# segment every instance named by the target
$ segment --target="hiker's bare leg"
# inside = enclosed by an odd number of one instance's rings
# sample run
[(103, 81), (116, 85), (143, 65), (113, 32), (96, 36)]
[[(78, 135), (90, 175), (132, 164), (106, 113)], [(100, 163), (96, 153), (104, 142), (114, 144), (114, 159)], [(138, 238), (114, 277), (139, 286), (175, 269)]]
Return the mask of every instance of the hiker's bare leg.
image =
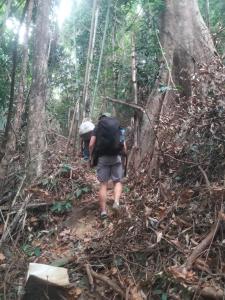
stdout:
[(122, 190), (122, 186), (121, 182), (114, 182), (114, 202), (118, 203), (119, 205), (119, 201), (121, 196)]
[(99, 198), (99, 203), (101, 212), (105, 212), (106, 210), (106, 206), (107, 190), (107, 184), (109, 183), (105, 182), (104, 183), (100, 183)]

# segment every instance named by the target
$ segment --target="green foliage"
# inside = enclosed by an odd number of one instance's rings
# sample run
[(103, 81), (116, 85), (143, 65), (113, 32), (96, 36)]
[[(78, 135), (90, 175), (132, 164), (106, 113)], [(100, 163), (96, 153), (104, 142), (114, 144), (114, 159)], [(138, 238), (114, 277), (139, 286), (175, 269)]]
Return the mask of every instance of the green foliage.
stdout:
[(125, 193), (129, 193), (130, 192), (130, 188), (127, 186), (125, 186), (124, 185), (123, 190)]
[(83, 186), (85, 187), (80, 187), (76, 189), (75, 194), (77, 198), (77, 199), (81, 198), (82, 195), (90, 192), (91, 190), (92, 189), (88, 186)]
[(225, 17), (224, 19), (225, 11), (225, 1), (223, 0), (219, 0), (209, 1), (209, 11), (207, 11), (206, 2), (205, 0), (199, 0), (199, 6), (203, 17), (206, 23), (207, 24), (209, 20), (209, 24), (210, 30), (211, 31), (215, 46), (216, 46), (217, 50), (221, 55), (225, 55)]
[(26, 255), (30, 257), (33, 256), (39, 257), (41, 254), (41, 249), (38, 247), (34, 247), (28, 244), (24, 244), (23, 246), (22, 244), (22, 250)]
[(51, 208), (51, 211), (54, 213), (59, 214), (63, 214), (67, 212), (71, 211), (72, 207), (72, 205), (70, 201), (62, 201), (58, 202), (55, 202)]

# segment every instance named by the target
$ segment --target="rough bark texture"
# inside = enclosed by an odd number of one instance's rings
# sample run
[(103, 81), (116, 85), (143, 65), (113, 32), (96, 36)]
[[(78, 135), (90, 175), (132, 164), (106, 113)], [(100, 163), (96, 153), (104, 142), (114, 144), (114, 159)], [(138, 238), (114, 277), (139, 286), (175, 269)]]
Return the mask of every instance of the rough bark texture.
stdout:
[(36, 177), (40, 176), (42, 174), (43, 168), (44, 153), (46, 149), (45, 125), (45, 109), (47, 86), (47, 66), (48, 56), (49, 34), (49, 19), (51, 0), (39, 0), (37, 13), (36, 30), (34, 38), (34, 47), (33, 72), (33, 77), (30, 95), (30, 101), (28, 122), (27, 143), (27, 160), (28, 158), (27, 167), (28, 165), (27, 174), (30, 181)]
[(28, 39), (30, 24), (32, 16), (33, 6), (33, 0), (30, 0), (27, 9), (26, 24), (22, 53), (22, 63), (20, 79), (17, 93), (15, 101), (16, 106), (16, 110), (14, 120), (14, 126), (16, 134), (17, 135), (20, 129), (22, 120), (21, 117), (24, 110), (25, 100), (24, 102), (26, 84), (27, 68), (29, 56), (28, 53)]
[(157, 153), (156, 144), (157, 126), (160, 116), (163, 112), (168, 111), (173, 108), (174, 95), (173, 91), (169, 91), (162, 93), (158, 92), (160, 84), (171, 88), (174, 84), (182, 88), (182, 96), (188, 97), (192, 94), (190, 81), (190, 77), (193, 73), (197, 63), (208, 63), (216, 53), (209, 31), (203, 20), (199, 10), (197, 0), (165, 0), (165, 9), (162, 14), (161, 19), (161, 23), (159, 43), (162, 51), (162, 62), (159, 77), (151, 94), (148, 100), (146, 109), (150, 117), (151, 121), (144, 115), (142, 125), (141, 140), (142, 142), (138, 157), (136, 154), (136, 167), (139, 165), (140, 161), (144, 159), (147, 154), (152, 161), (154, 149)]

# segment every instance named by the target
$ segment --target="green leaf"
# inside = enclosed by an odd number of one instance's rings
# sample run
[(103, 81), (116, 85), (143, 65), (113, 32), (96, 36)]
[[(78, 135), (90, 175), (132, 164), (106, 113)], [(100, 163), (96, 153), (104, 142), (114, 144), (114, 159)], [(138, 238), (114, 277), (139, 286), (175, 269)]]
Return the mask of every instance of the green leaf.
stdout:
[(80, 198), (82, 194), (82, 189), (77, 189), (75, 193), (77, 198)]
[(72, 168), (69, 164), (63, 164), (61, 167), (61, 172), (64, 173), (68, 173)]
[(37, 246), (34, 250), (34, 254), (37, 258), (38, 257), (41, 255), (41, 249), (38, 247)]
[(168, 293), (163, 293), (161, 297), (161, 300), (167, 300), (168, 299), (167, 294)]
[(48, 178), (44, 178), (41, 183), (42, 183), (43, 187), (44, 186), (48, 185), (49, 181)]
[(81, 190), (85, 193), (88, 193), (90, 191), (89, 187), (85, 187)]
[(130, 188), (127, 186), (124, 187), (124, 192), (127, 193), (131, 192), (130, 191)]

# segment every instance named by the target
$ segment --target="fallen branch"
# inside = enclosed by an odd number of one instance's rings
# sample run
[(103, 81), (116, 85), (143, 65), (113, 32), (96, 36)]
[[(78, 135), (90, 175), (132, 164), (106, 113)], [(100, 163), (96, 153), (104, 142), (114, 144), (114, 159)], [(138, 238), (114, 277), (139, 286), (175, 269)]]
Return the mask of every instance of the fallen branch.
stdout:
[(53, 261), (50, 265), (52, 266), (59, 267), (63, 267), (68, 264), (75, 261), (77, 258), (77, 256), (73, 255), (70, 256), (61, 258)]
[(119, 294), (120, 294), (123, 299), (125, 298), (125, 294), (121, 288), (114, 282), (106, 276), (102, 274), (99, 274), (92, 270), (91, 266), (89, 265), (90, 270), (90, 274), (95, 278), (99, 280), (104, 282), (105, 283), (109, 286), (115, 291)]
[[(46, 207), (50, 206), (54, 204), (54, 201), (50, 202), (47, 202), (33, 203), (27, 205), (26, 208), (27, 209), (34, 209), (42, 207)], [(0, 206), (0, 210), (5, 211), (10, 211), (10, 213), (16, 213), (20, 207), (21, 206), (17, 205), (13, 207), (13, 211), (11, 206)]]
[(199, 169), (203, 175), (206, 183), (207, 187), (210, 188), (210, 183), (208, 177), (206, 173), (201, 166), (198, 166)]
[(136, 104), (128, 102), (123, 101), (125, 100), (116, 99), (109, 97), (103, 97), (103, 96), (101, 97), (109, 101), (116, 103), (122, 104), (126, 106), (130, 107), (134, 109), (139, 110), (143, 112), (145, 112), (145, 109), (142, 107)]
[(0, 200), (0, 204), (5, 204), (3, 203), (10, 201), (14, 196), (15, 198), (16, 193), (11, 191), (7, 193), (5, 193), (7, 194), (3, 196)]
[(200, 296), (207, 299), (223, 300), (225, 296), (225, 294), (224, 290), (211, 286), (201, 288), (198, 286), (194, 286), (193, 288), (192, 286), (192, 291), (196, 293)]
[(192, 268), (192, 266), (195, 261), (199, 256), (213, 240), (218, 230), (220, 224), (223, 218), (223, 214), (221, 212), (218, 217), (218, 220), (213, 224), (209, 233), (208, 234), (201, 242), (198, 246), (196, 246), (191, 255), (188, 257), (185, 265), (188, 270)]
[(32, 195), (28, 194), (21, 206), (19, 210), (17, 212), (15, 216), (10, 225), (5, 227), (3, 232), (2, 237), (0, 241), (0, 246), (7, 240), (9, 236), (11, 236), (12, 231), (14, 230), (17, 224), (18, 223), (21, 216), (24, 212), (29, 201), (31, 196)]
[(24, 182), (26, 178), (26, 175), (24, 175), (24, 176), (19, 187), (15, 197), (12, 202), (12, 206), (11, 204), (12, 208), (15, 204), (19, 195), (20, 195), (21, 190), (23, 186)]
[(93, 277), (91, 271), (90, 265), (89, 264), (85, 264), (85, 267), (89, 282), (91, 288), (91, 292), (95, 291), (94, 290), (94, 282)]

